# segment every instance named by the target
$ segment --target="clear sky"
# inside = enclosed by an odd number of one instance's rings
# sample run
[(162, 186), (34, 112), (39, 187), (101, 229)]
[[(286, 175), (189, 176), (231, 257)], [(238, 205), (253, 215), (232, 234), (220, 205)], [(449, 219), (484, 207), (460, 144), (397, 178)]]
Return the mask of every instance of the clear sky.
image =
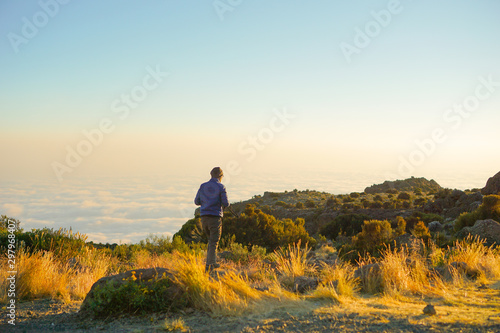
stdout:
[(252, 170), (313, 170), (366, 172), (372, 170), (394, 178), (460, 171), (492, 175), (499, 171), (500, 159), (498, 152), (500, 113), (500, 2), (495, 0), (455, 1), (380, 1), (230, 0), (210, 1), (166, 0), (138, 1), (57, 0), (25, 1), (5, 0), (0, 3), (0, 152), (4, 162), (0, 164), (0, 179), (40, 177), (57, 183), (91, 174), (108, 175), (195, 174), (217, 165), (236, 174)]

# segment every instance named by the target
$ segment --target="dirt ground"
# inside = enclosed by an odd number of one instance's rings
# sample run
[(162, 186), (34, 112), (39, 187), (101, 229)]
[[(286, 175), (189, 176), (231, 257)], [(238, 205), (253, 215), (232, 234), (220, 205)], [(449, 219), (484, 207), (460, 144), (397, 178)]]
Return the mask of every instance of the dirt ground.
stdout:
[[(291, 304), (286, 304), (256, 313), (233, 317), (213, 317), (205, 313), (191, 310), (179, 314), (156, 314), (145, 316), (129, 316), (120, 318), (97, 320), (81, 319), (78, 313), (80, 302), (68, 304), (48, 299), (18, 303), (16, 326), (8, 325), (4, 315), (0, 327), (0, 332), (160, 332), (166, 332), (161, 326), (167, 319), (182, 318), (186, 332), (369, 332), (500, 332), (500, 287), (479, 288), (469, 287), (449, 297), (429, 300), (416, 297), (399, 299), (380, 296), (360, 297), (344, 300), (340, 305), (331, 302), (309, 301), (305, 300)], [(433, 316), (425, 315), (422, 310), (429, 303), (434, 304), (437, 314)]]

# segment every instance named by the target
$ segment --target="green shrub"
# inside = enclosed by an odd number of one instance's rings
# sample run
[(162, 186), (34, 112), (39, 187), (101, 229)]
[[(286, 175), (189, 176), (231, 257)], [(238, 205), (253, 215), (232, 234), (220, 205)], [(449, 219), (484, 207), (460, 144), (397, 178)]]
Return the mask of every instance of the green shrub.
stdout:
[(383, 204), (379, 201), (373, 201), (375, 202), (371, 202), (369, 208), (375, 209), (379, 209), (383, 207)]
[(347, 236), (353, 236), (360, 232), (361, 232), (363, 223), (365, 220), (369, 220), (371, 218), (369, 216), (362, 214), (345, 214), (338, 216), (332, 221), (321, 228), (320, 233), (321, 234), (331, 239), (335, 239), (338, 235), (343, 234)]
[(316, 206), (315, 202), (312, 200), (310, 199), (305, 202), (305, 206), (308, 208), (315, 208)]
[(352, 192), (351, 194), (350, 192), (350, 197), (353, 198), (359, 198), (360, 196), (360, 194), (356, 192)]
[(429, 213), (425, 213), (418, 211), (414, 211), (412, 215), (406, 218), (407, 226), (408, 230), (409, 230), (413, 229), (418, 222), (423, 221), (427, 226), (431, 221), (436, 221), (443, 222), (444, 218), (442, 216), (435, 214)]
[(415, 206), (422, 206), (426, 204), (427, 203), (427, 199), (425, 198), (419, 198), (415, 199), (413, 203), (414, 203)]
[(229, 217), (225, 218), (222, 230), (222, 238), (235, 235), (235, 242), (248, 246), (258, 245), (272, 251), (278, 247), (298, 242), (300, 240), (304, 245), (308, 242), (311, 246), (315, 244), (315, 240), (309, 236), (304, 227), (305, 223), (305, 219), (297, 218), (294, 222), (290, 219), (278, 219), (255, 208), (255, 206), (248, 204), (243, 214), (239, 217)]
[(396, 205), (395, 201), (387, 201), (383, 203), (383, 208), (386, 209), (396, 209)]
[(411, 198), (410, 194), (406, 192), (401, 192), (397, 197), (397, 199), (402, 200), (410, 200)]
[(467, 226), (473, 226), (477, 220), (492, 219), (500, 223), (500, 195), (488, 195), (483, 198), (483, 202), (477, 209), (472, 212), (466, 213), (462, 213), (458, 218), (455, 223), (455, 231), (458, 231)]
[(351, 196), (347, 196), (343, 198), (342, 201), (344, 203), (349, 203), (355, 201), (354, 198), (350, 197)]
[(419, 221), (414, 227), (412, 231), (413, 236), (423, 239), (425, 241), (429, 240), (431, 237), (431, 235), (429, 229), (428, 229), (423, 221)]
[(173, 282), (168, 277), (162, 278), (152, 283), (148, 283), (141, 281), (137, 281), (134, 274), (127, 282), (118, 286), (113, 281), (109, 281), (102, 286), (97, 286), (93, 292), (93, 297), (87, 306), (94, 317), (107, 317), (125, 314), (146, 314), (154, 312), (163, 312), (180, 310), (184, 308), (188, 305), (188, 301), (186, 297), (182, 295), (172, 295), (171, 290), (173, 286)]
[(363, 222), (362, 231), (352, 238), (352, 242), (356, 249), (360, 252), (373, 252), (381, 249), (384, 244), (388, 244), (392, 239), (393, 235), (393, 231), (390, 224), (387, 220), (367, 220)]
[(397, 236), (402, 235), (406, 233), (406, 225), (407, 225), (406, 221), (403, 217), (399, 216), (397, 216), (396, 219), (397, 226), (395, 231), (395, 235)]
[(304, 208), (304, 204), (303, 203), (299, 201), (299, 203), (298, 201), (295, 205), (295, 208), (299, 209), (303, 209)]
[(283, 207), (288, 208), (289, 206), (290, 205), (283, 201), (278, 201), (274, 203), (274, 205)]
[[(57, 230), (46, 228), (41, 229), (32, 229), (31, 231), (25, 232), (21, 230), (15, 232), (17, 242), (23, 245), (26, 250), (32, 253), (38, 251), (49, 251), (54, 253), (58, 257), (65, 259), (69, 259), (85, 252), (87, 248), (92, 247), (86, 243), (87, 236), (78, 232), (74, 234), (70, 227), (70, 229), (61, 228)], [(8, 232), (2, 230), (0, 233), (0, 247), (5, 249), (8, 245)]]
[(374, 197), (374, 201), (383, 202), (383, 198), (379, 195), (378, 194)]

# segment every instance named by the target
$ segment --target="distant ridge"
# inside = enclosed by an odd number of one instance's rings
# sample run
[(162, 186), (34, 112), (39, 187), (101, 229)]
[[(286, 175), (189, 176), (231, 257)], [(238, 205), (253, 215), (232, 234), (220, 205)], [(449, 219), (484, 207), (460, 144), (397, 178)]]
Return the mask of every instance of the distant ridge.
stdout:
[(385, 193), (390, 190), (405, 191), (413, 191), (418, 188), (425, 192), (438, 191), (443, 188), (436, 182), (432, 178), (430, 181), (423, 177), (418, 178), (412, 177), (404, 180), (386, 181), (381, 184), (376, 184), (369, 187), (365, 188), (364, 192), (369, 194), (380, 193)]

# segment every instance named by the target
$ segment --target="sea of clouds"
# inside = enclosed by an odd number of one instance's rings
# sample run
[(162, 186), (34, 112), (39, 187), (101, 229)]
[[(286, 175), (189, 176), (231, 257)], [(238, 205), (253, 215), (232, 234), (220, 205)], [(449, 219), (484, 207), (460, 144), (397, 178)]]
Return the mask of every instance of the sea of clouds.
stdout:
[[(86, 234), (91, 241), (105, 243), (136, 243), (152, 234), (172, 236), (188, 219), (193, 217), (195, 208), (193, 201), (200, 184), (209, 177), (197, 177), (158, 176), (130, 178), (120, 177), (97, 177), (66, 181), (61, 184), (55, 180), (41, 181), (2, 181), (2, 190), (0, 196), (0, 214), (21, 220), (21, 228), (27, 230), (46, 227), (56, 229), (63, 228)], [(365, 187), (385, 181), (384, 175), (352, 173), (314, 173), (301, 172), (301, 173), (273, 174), (264, 176), (257, 174), (228, 178), (226, 182), (230, 202), (244, 201), (267, 191), (303, 190), (308, 189), (337, 194), (363, 191)], [(447, 175), (435, 179), (441, 186), (464, 189), (483, 186), (488, 178), (484, 175), (469, 174), (458, 177)]]

